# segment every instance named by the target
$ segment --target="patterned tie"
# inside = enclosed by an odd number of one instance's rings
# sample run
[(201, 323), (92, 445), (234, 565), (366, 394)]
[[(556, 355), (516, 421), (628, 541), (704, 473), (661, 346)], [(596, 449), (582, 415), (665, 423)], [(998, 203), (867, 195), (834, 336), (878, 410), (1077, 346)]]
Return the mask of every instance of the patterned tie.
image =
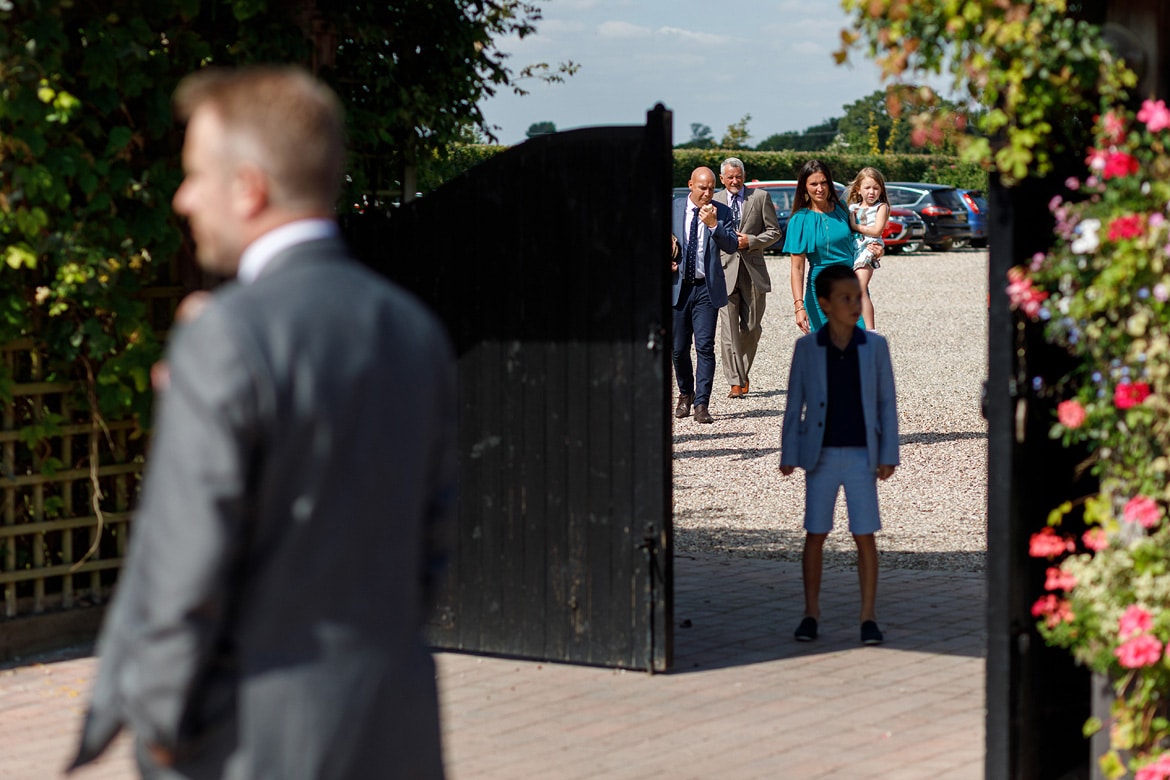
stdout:
[(697, 252), (699, 219), (698, 215), (699, 209), (695, 206), (692, 213), (692, 218), (689, 231), (686, 253), (684, 275), (684, 281), (687, 283), (694, 283), (696, 275)]
[(740, 208), (740, 193), (731, 195), (731, 202), (732, 216), (735, 229), (738, 230), (740, 226), (740, 219), (741, 215)]

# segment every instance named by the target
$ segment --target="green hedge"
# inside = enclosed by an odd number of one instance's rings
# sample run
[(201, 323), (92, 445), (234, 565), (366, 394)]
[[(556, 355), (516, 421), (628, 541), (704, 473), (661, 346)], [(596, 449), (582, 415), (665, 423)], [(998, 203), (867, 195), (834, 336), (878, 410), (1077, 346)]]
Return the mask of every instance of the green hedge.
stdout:
[[(685, 186), (692, 170), (700, 166), (708, 166), (717, 172), (721, 162), (732, 155), (744, 161), (748, 180), (795, 179), (799, 168), (809, 159), (816, 158), (826, 163), (836, 179), (846, 185), (862, 167), (871, 166), (878, 168), (889, 181), (933, 182), (987, 191), (988, 173), (976, 164), (964, 162), (956, 157), (940, 155), (893, 154), (880, 155), (816, 152), (674, 149), (674, 163), (673, 186)], [(450, 147), (445, 158), (436, 157), (420, 174), (419, 183), (421, 191), (428, 191), (509, 147), (504, 146), (459, 144)]]

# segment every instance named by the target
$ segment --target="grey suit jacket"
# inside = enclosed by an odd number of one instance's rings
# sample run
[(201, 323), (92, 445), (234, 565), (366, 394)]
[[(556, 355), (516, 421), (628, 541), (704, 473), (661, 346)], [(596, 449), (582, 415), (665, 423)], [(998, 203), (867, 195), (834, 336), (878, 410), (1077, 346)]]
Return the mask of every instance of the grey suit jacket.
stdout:
[(431, 585), (449, 544), (455, 484), (454, 361), (443, 328), (415, 299), (349, 259), (340, 240), (302, 243), (275, 258), (254, 283), (223, 287), (196, 320), (179, 328), (167, 353), (171, 384), (162, 396), (128, 557), (99, 645), (101, 662), (78, 761), (90, 760), (126, 723), (143, 739), (178, 752), (178, 777), (260, 780), (443, 776), (433, 662), (421, 636)]
[[(781, 465), (799, 466), (807, 471), (816, 468), (822, 450), (827, 410), (827, 348), (817, 343), (817, 331), (797, 339), (789, 376), (786, 407), (783, 419)], [(878, 465), (899, 465), (899, 438), (894, 379), (887, 341), (881, 336), (869, 330), (865, 335), (865, 342), (858, 347), (864, 420), (866, 428), (868, 467), (876, 472)]]
[[(701, 223), (699, 229), (699, 240), (703, 242), (703, 254), (702, 258), (705, 283), (712, 305), (717, 308), (727, 305), (728, 297), (724, 274), (720, 272), (720, 251), (732, 251), (736, 244), (735, 232), (731, 224), (731, 211), (725, 204), (716, 204), (717, 221), (714, 230), (709, 230)], [(690, 198), (676, 198), (672, 204), (672, 232), (678, 238), (680, 251), (679, 268), (672, 274), (672, 306), (677, 305), (683, 285), (684, 265), (688, 238), (685, 228), (686, 210)]]
[[(777, 242), (781, 235), (774, 206), (770, 196), (764, 190), (745, 188), (746, 194), (741, 212), (739, 231), (749, 236), (748, 247), (730, 252), (720, 252), (728, 291), (735, 289), (741, 267), (748, 272), (755, 287), (762, 292), (771, 292), (771, 283), (763, 251)], [(713, 200), (728, 205), (729, 192), (724, 188), (714, 195)]]

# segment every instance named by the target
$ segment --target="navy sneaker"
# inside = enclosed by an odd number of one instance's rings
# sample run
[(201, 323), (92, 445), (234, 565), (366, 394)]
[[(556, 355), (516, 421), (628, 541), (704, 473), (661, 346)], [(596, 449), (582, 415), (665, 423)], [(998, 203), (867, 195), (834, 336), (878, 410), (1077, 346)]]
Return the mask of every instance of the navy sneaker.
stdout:
[(803, 642), (808, 642), (816, 639), (818, 635), (818, 627), (817, 620), (809, 615), (803, 618), (795, 632), (795, 640)]
[(874, 620), (866, 620), (861, 625), (861, 642), (866, 645), (878, 645), (882, 643), (884, 639), (883, 634)]

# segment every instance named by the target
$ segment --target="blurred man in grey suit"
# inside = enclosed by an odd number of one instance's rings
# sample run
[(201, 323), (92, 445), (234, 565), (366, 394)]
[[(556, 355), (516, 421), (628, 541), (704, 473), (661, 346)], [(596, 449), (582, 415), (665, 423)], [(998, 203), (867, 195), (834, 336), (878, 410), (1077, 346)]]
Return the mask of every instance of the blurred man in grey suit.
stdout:
[(763, 251), (782, 237), (771, 197), (765, 191), (746, 188), (744, 164), (737, 158), (727, 158), (720, 166), (720, 181), (726, 187), (714, 196), (714, 200), (728, 205), (732, 212), (738, 245), (733, 252), (720, 252), (728, 298), (728, 304), (719, 310), (720, 352), (725, 377), (731, 387), (728, 398), (742, 398), (749, 391), (749, 374), (762, 332), (762, 321), (766, 301), (765, 296), (770, 290), (770, 279)]
[(183, 155), (184, 180), (174, 197), (175, 210), (188, 219), (202, 267), (238, 279), (216, 291), (193, 319), (177, 328), (167, 354), (167, 375), (128, 557), (99, 643), (100, 667), (76, 765), (94, 759), (125, 724), (135, 731), (141, 773), (148, 778), (314, 779), (439, 778), (443, 775), (434, 666), (421, 634), (432, 586), (445, 557), (454, 497), (454, 363), (444, 329), (416, 300), (350, 260), (333, 218), (344, 162), (342, 109), (333, 93), (299, 69), (261, 68), (232, 71), (202, 71), (181, 83), (175, 103), (187, 126)]

